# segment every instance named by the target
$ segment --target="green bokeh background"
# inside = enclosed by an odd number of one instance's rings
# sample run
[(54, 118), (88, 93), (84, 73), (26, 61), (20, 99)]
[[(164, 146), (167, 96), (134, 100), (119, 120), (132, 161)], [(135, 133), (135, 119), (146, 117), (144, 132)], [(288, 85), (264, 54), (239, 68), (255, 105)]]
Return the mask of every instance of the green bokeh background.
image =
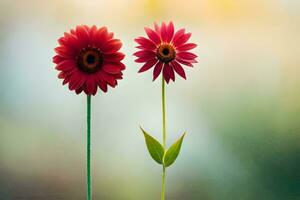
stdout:
[(92, 100), (92, 167), (94, 199), (113, 200), (157, 200), (160, 196), (161, 168), (149, 156), (139, 129), (140, 124), (156, 138), (161, 138), (161, 118), (160, 81), (151, 82), (152, 73), (136, 74), (140, 66), (133, 62), (134, 43), (133, 38), (144, 34), (143, 27), (152, 25), (153, 21), (173, 20), (177, 28), (184, 27), (193, 33), (191, 40), (199, 45), (194, 52), (199, 55), (198, 64), (193, 68), (186, 68), (187, 82), (177, 77), (176, 82), (168, 85), (166, 90), (167, 116), (167, 145), (171, 144), (186, 130), (187, 134), (180, 154), (176, 162), (167, 172), (166, 190), (167, 200), (300, 200), (300, 59), (299, 55), (300, 15), (300, 2), (296, 0), (183, 0), (129, 0), (101, 1), (57, 0), (49, 1), (27, 0), (1, 0), (0, 6), (0, 199), (5, 200), (64, 200), (85, 199), (85, 153), (86, 137), (85, 132), (86, 104), (84, 95), (77, 95), (62, 86), (52, 63), (57, 38), (77, 24), (106, 25), (124, 44), (122, 50), (127, 56), (124, 61), (127, 67), (120, 85), (106, 94), (99, 92)]

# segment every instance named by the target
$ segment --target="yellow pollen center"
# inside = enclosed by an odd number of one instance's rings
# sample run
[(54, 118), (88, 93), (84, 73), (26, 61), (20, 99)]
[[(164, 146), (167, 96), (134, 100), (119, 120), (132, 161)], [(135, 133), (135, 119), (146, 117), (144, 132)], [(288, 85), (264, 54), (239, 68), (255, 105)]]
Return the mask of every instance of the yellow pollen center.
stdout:
[(173, 45), (169, 44), (162, 44), (158, 46), (157, 51), (157, 58), (161, 61), (165, 63), (167, 63), (175, 59), (176, 53), (175, 49), (174, 49)]

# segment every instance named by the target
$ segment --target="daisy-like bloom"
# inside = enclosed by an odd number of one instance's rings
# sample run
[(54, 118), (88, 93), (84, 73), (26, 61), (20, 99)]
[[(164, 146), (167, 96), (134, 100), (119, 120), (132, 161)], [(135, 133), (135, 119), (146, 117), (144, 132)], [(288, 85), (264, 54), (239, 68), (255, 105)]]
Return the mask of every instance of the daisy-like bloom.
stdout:
[(85, 25), (78, 25), (76, 28), (64, 33), (64, 37), (58, 39), (59, 46), (55, 48), (56, 55), (53, 57), (53, 61), (56, 65), (56, 69), (60, 72), (58, 77), (63, 80), (63, 84), (68, 83), (70, 90), (74, 90), (78, 94), (83, 91), (88, 95), (95, 95), (98, 87), (104, 92), (107, 92), (107, 86), (116, 87), (118, 79), (122, 79), (122, 72), (125, 68), (125, 65), (120, 61), (124, 59), (125, 55), (119, 51), (122, 45), (121, 40), (113, 38), (113, 33), (108, 32), (106, 27), (97, 28), (96, 26), (89, 27)]
[(147, 27), (145, 27), (145, 31), (149, 38), (139, 37), (134, 40), (140, 45), (136, 47), (140, 50), (133, 54), (138, 57), (135, 61), (139, 63), (145, 63), (139, 70), (140, 73), (148, 70), (154, 66), (153, 75), (153, 82), (162, 72), (164, 78), (167, 83), (171, 80), (175, 81), (175, 75), (174, 71), (183, 78), (186, 79), (185, 72), (182, 65), (193, 67), (193, 63), (198, 62), (195, 60), (197, 56), (189, 51), (197, 46), (196, 44), (187, 42), (191, 36), (191, 33), (185, 33), (185, 29), (181, 29), (176, 32), (174, 30), (174, 26), (172, 22), (167, 25), (163, 22), (161, 26), (158, 26), (155, 22), (154, 26), (154, 30)]

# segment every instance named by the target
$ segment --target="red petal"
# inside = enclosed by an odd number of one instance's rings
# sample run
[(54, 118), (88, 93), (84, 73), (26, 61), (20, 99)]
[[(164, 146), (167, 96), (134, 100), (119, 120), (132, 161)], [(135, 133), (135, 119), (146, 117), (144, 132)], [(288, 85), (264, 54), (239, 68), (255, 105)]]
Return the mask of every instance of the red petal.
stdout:
[(161, 35), (162, 41), (166, 42), (168, 37), (167, 28), (166, 24), (163, 22), (161, 28)]
[(89, 30), (89, 32), (90, 36), (95, 34), (97, 32), (97, 28), (96, 25), (93, 25)]
[(172, 44), (173, 43), (177, 40), (182, 36), (184, 35), (185, 31), (185, 29), (181, 29), (177, 31), (174, 36), (172, 40)]
[(65, 60), (64, 58), (58, 55), (55, 55), (52, 59), (53, 63), (57, 64), (62, 61)]
[(83, 90), (83, 87), (79, 87), (81, 88), (78, 88), (75, 90), (76, 94), (80, 94)]
[(198, 57), (197, 56), (197, 55), (194, 54), (189, 52), (178, 52), (177, 55), (177, 57), (183, 60), (192, 60)]
[(90, 45), (93, 45), (94, 43), (94, 38), (97, 32), (97, 28), (94, 24), (88, 31), (89, 31), (90, 41)]
[(64, 85), (68, 83), (70, 80), (70, 76), (66, 76), (64, 79), (62, 84)]
[(170, 22), (168, 26), (167, 27), (167, 42), (170, 42), (172, 39), (174, 35), (174, 27), (173, 22)]
[(69, 82), (70, 82), (71, 76), (73, 76), (73, 75), (75, 71), (76, 70), (77, 70), (76, 68), (75, 70), (66, 72), (67, 71), (63, 71), (64, 80), (63, 81), (63, 85), (64, 85)]
[(175, 59), (177, 60), (181, 60), (191, 63), (197, 63), (199, 62), (195, 59), (189, 60), (185, 60), (178, 58)]
[(173, 43), (174, 46), (180, 46), (188, 41), (191, 36), (191, 33), (188, 33), (183, 35), (175, 41)]
[(98, 80), (98, 85), (101, 90), (106, 93), (107, 91), (107, 84), (103, 83), (105, 82), (99, 81)]
[(170, 70), (169, 68), (170, 72), (170, 77), (174, 82), (175, 80), (175, 75), (174, 70), (170, 64), (169, 63), (170, 67)]
[(157, 62), (157, 59), (152, 59), (154, 60), (151, 60), (145, 63), (142, 68), (138, 71), (140, 73), (148, 70), (154, 66)]
[(89, 30), (90, 30), (89, 26), (85, 25), (82, 25), (86, 30), (89, 34)]
[(64, 79), (66, 76), (64, 72), (63, 71), (59, 73), (58, 76), (59, 79)]
[(97, 84), (95, 84), (95, 88), (93, 88), (92, 95), (96, 95), (98, 89)]
[(84, 80), (79, 73), (74, 73), (70, 78), (69, 85), (69, 89), (71, 90), (75, 90), (82, 86), (84, 82)]
[(63, 61), (62, 61), (56, 65), (55, 69), (61, 71), (68, 71), (73, 69), (77, 67), (76, 65), (76, 61), (74, 60), (65, 60)]
[(91, 39), (91, 42), (94, 44), (99, 48), (101, 48), (104, 44), (105, 43), (106, 43), (108, 39), (108, 34), (107, 29), (106, 27), (102, 27), (98, 29)]
[(168, 84), (171, 77), (171, 66), (168, 64), (164, 64), (163, 73), (164, 79), (165, 79)]
[(77, 72), (79, 73), (74, 73), (75, 78), (79, 80), (76, 86), (76, 89), (74, 90), (76, 90), (81, 87), (82, 87), (85, 82), (85, 80), (81, 73), (82, 72)]
[(108, 54), (114, 53), (118, 51), (122, 46), (122, 44), (120, 40), (118, 39), (113, 39), (111, 40), (110, 40), (102, 46), (101, 51), (102, 49), (103, 53)]
[(109, 84), (110, 86), (115, 87), (115, 86), (117, 83), (116, 79), (114, 78), (115, 77), (103, 71), (100, 71), (100, 74), (103, 80)]
[(150, 40), (143, 37), (138, 37), (140, 38), (136, 38), (135, 41), (139, 44), (146, 49), (152, 50), (156, 49), (156, 45)]
[(141, 57), (137, 59), (134, 61), (138, 63), (143, 63), (153, 59), (156, 57)]
[(113, 63), (104, 63), (102, 67), (102, 69), (106, 72), (110, 74), (116, 74), (120, 72), (121, 71), (120, 66), (117, 65)]
[(122, 76), (122, 72), (121, 72), (117, 74), (112, 74), (115, 78), (119, 80), (119, 79), (123, 79)]
[(57, 54), (65, 58), (72, 58), (76, 57), (76, 52), (71, 48), (67, 46), (61, 46), (57, 47), (54, 49)]
[(177, 58), (176, 57), (176, 61), (184, 65), (188, 66), (193, 67), (192, 63), (189, 61), (184, 60)]
[(173, 68), (178, 75), (179, 75), (185, 79), (186, 79), (186, 77), (185, 72), (181, 65), (177, 62), (176, 61), (172, 61), (171, 63), (173, 67)]
[(154, 26), (155, 30), (158, 35), (160, 35), (160, 27), (159, 26), (155, 21)]
[(111, 31), (109, 34), (108, 32), (107, 38), (108, 36), (108, 40), (112, 39), (114, 35), (113, 31), (112, 33)]
[(155, 57), (157, 55), (152, 51), (143, 50), (136, 52), (132, 55), (143, 58), (145, 57), (146, 58), (150, 58), (151, 59)]
[(119, 62), (118, 63), (118, 64), (121, 70), (125, 70), (126, 68), (126, 67), (123, 63)]
[(159, 36), (156, 32), (149, 28), (145, 27), (145, 30), (150, 40), (151, 40), (157, 45), (161, 43), (161, 40)]
[(86, 80), (86, 82), (85, 86), (86, 86), (84, 90), (87, 95), (95, 95), (97, 91), (97, 83), (92, 74), (89, 78), (89, 79)]
[(112, 54), (106, 54), (104, 57), (104, 59), (105, 61), (118, 62), (124, 59), (125, 56), (126, 55), (120, 52), (116, 52)]
[(154, 68), (153, 75), (153, 81), (158, 77), (162, 70), (163, 63), (162, 62), (158, 62), (155, 66)]
[(72, 30), (71, 28), (70, 33), (76, 36), (77, 38), (76, 33), (76, 32), (73, 28)]
[(85, 27), (83, 26), (77, 26), (76, 29), (76, 35), (78, 39), (78, 40), (80, 43), (81, 47), (86, 47), (89, 43), (89, 34)]
[(67, 46), (74, 48), (79, 49), (81, 48), (80, 43), (75, 35), (65, 32), (64, 35), (64, 37), (63, 37), (58, 40), (59, 44)]
[(146, 50), (152, 50), (150, 49), (146, 49), (145, 47), (141, 46), (136, 46), (135, 48)]
[(178, 47), (176, 47), (177, 50), (182, 51), (187, 51), (195, 48), (197, 45), (193, 43), (188, 43), (184, 44)]

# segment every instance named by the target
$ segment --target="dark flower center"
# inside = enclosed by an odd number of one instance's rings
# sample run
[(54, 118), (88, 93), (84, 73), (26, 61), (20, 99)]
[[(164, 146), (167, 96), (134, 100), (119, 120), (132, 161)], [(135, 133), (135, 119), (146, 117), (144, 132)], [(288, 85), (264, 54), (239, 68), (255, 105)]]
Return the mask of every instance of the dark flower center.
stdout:
[(88, 54), (86, 58), (86, 62), (89, 64), (94, 64), (96, 60), (96, 57), (94, 55), (90, 54)]
[(78, 66), (81, 71), (88, 73), (93, 73), (97, 71), (101, 68), (103, 61), (103, 57), (99, 49), (89, 47), (87, 48), (82, 49), (77, 59)]
[(175, 59), (176, 53), (174, 48), (173, 45), (169, 44), (162, 44), (158, 46), (157, 51), (157, 58), (162, 62), (167, 63)]

